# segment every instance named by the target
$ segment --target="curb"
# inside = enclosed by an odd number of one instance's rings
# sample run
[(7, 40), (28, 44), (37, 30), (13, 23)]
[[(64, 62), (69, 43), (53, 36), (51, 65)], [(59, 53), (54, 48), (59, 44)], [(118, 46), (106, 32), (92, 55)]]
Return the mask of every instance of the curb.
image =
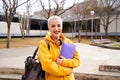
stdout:
[(0, 74), (0, 80), (21, 80), (22, 75), (18, 74)]
[(0, 71), (0, 80), (21, 80), (22, 74), (24, 73), (24, 69), (14, 68), (7, 68), (3, 67), (3, 69), (1, 66)]
[(116, 72), (120, 73), (120, 65), (99, 65), (99, 71), (112, 72)]
[(114, 76), (104, 75), (92, 74), (78, 73), (74, 73), (75, 77), (75, 80), (120, 80), (120, 77), (118, 76)]
[(91, 45), (101, 47), (105, 48), (112, 49), (120, 50), (120, 48), (116, 48), (108, 46), (106, 46), (103, 44), (89, 44)]
[[(21, 80), (22, 75), (24, 71), (23, 69), (7, 68), (0, 68), (0, 80)], [(78, 73), (74, 72), (75, 80), (120, 80), (120, 77), (118, 76), (112, 76), (106, 75), (92, 74)]]
[(21, 76), (24, 72), (24, 69), (14, 68), (7, 68), (3, 67), (5, 68), (0, 68), (0, 74), (21, 74)]

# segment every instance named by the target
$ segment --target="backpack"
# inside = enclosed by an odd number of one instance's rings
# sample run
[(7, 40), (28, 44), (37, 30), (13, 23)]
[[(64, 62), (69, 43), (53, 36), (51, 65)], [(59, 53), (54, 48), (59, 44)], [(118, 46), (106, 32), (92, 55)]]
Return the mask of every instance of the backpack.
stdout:
[[(42, 70), (42, 67), (40, 61), (37, 61), (37, 59), (35, 59), (36, 55), (38, 51), (38, 47), (37, 47), (33, 54), (33, 56), (28, 56), (25, 61), (25, 69), (23, 70), (25, 70), (23, 75), (22, 76), (22, 80), (45, 80), (45, 71)], [(49, 50), (50, 50), (50, 45), (48, 40), (46, 39), (44, 39), (47, 45)]]

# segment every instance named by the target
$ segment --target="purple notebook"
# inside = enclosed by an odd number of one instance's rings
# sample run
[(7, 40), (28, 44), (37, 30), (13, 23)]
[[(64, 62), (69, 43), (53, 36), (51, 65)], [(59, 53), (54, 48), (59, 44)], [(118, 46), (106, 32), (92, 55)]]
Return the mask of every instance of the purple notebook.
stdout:
[(62, 56), (66, 58), (71, 58), (71, 60), (74, 56), (75, 48), (76, 46), (73, 44), (71, 44), (64, 42), (62, 43), (61, 56)]

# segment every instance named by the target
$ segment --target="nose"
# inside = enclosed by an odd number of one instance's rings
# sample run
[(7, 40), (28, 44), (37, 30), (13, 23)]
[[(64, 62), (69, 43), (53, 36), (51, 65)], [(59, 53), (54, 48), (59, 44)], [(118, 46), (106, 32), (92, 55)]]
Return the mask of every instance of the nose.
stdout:
[(57, 25), (55, 26), (55, 30), (58, 30), (59, 29)]

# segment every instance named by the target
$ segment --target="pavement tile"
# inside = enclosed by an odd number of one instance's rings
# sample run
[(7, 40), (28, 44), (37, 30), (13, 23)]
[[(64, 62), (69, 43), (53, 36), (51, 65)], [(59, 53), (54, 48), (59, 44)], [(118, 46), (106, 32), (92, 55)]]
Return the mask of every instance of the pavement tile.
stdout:
[[(107, 49), (105, 48), (94, 46), (84, 44), (80, 43), (75, 43), (76, 46), (78, 51), (79, 51), (81, 60), (81, 65), (77, 68), (74, 69), (74, 72), (77, 73), (93, 74), (102, 75), (119, 76), (120, 78), (120, 73), (109, 72), (105, 72), (99, 71), (99, 65), (105, 64), (110, 65), (108, 64), (120, 65), (120, 50)], [(9, 68), (15, 68), (24, 69), (24, 62), (27, 56), (32, 55), (35, 49), (36, 49), (36, 45), (35, 47), (26, 47), (16, 48), (4, 49), (0, 49), (0, 68), (8, 67)]]

